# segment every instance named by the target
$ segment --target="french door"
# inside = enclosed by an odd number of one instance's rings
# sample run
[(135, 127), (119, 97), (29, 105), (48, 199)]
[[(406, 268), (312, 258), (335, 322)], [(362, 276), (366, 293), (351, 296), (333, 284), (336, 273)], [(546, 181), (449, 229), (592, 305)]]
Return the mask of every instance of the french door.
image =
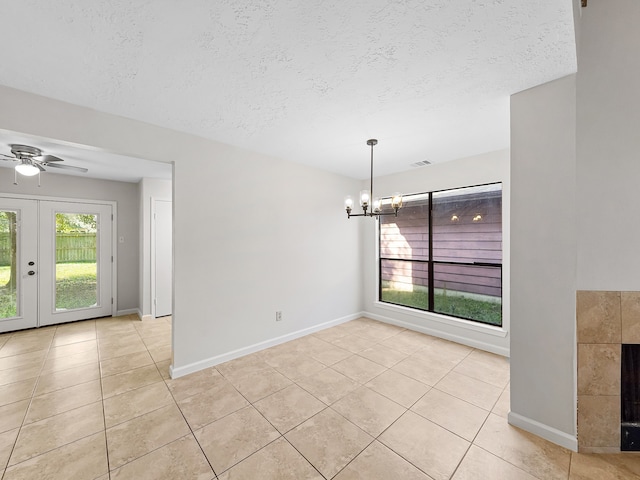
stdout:
[(15, 330), (112, 315), (112, 206), (108, 204), (97, 204), (4, 198), (0, 198), (0, 332)]
[(27, 200), (7, 198), (0, 198), (0, 332), (36, 327), (38, 323), (38, 307), (37, 303), (38, 279), (35, 273), (37, 266), (38, 230), (37, 225), (38, 213), (37, 202), (33, 200)]

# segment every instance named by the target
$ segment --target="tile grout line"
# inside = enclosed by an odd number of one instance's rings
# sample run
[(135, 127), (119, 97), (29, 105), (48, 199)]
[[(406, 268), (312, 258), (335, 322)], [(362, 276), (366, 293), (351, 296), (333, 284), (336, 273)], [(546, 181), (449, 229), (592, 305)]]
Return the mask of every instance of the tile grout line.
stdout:
[[(9, 467), (10, 462), (14, 452), (23, 429), (26, 418), (31, 407), (36, 389), (43, 369), (54, 338), (58, 327), (55, 325), (53, 334), (50, 341), (49, 346), (42, 362), (40, 369), (33, 386), (29, 399), (29, 403), (23, 417), (15, 439), (7, 460), (3, 474), (3, 479), (6, 474), (6, 471)], [(13, 465), (17, 465), (23, 462), (19, 462)]]
[[(281, 374), (291, 382), (290, 384), (275, 391), (271, 392), (267, 395), (257, 399), (253, 402), (249, 401), (246, 396), (239, 391), (231, 381), (231, 380), (219, 372), (222, 378), (224, 378), (230, 385), (234, 387), (235, 391), (243, 397), (253, 409), (257, 410), (260, 415), (279, 433), (279, 436), (275, 439), (249, 455), (235, 463), (229, 469), (234, 467), (273, 443), (281, 438), (282, 438), (291, 446), (317, 471), (317, 469), (308, 459), (291, 444), (285, 436), (287, 433), (296, 428), (303, 423), (310, 419), (306, 419), (286, 431), (288, 432), (281, 433), (264, 415), (256, 406), (257, 403), (272, 395), (274, 395), (292, 385), (295, 385), (303, 390), (324, 405), (324, 408), (310, 417), (311, 418), (325, 411), (329, 408), (338, 415), (348, 422), (360, 430), (364, 431), (362, 428), (345, 417), (323, 401), (318, 398), (312, 393), (306, 390), (306, 389), (297, 383), (303, 379), (295, 380), (289, 376), (285, 375), (276, 368), (266, 362), (264, 362), (268, 365), (275, 371)], [(409, 410), (435, 387), (428, 385), (401, 372), (397, 372), (393, 370), (396, 373), (413, 380), (428, 387), (428, 390), (416, 400), (408, 407), (399, 404), (404, 410), (404, 412), (378, 435), (376, 436), (370, 435), (366, 432), (364, 432), (373, 439), (334, 475), (337, 475), (356, 459), (365, 450), (374, 442), (379, 440), (380, 436), (399, 420)], [(401, 330), (393, 335), (377, 340), (379, 339), (366, 338), (366, 340), (371, 342), (371, 346), (363, 350), (359, 350), (355, 352), (347, 350), (350, 354), (348, 358), (350, 358), (356, 355), (361, 358), (374, 363), (384, 368), (384, 370), (363, 384), (359, 381), (355, 381), (358, 387), (355, 388), (365, 387), (375, 392), (375, 391), (366, 386), (367, 383), (382, 375), (393, 368), (386, 365), (382, 365), (375, 361), (361, 355), (359, 354), (361, 353), (369, 348), (374, 348), (381, 345), (385, 341), (405, 331)], [(192, 435), (199, 447), (202, 453), (209, 464), (209, 465), (217, 479), (217, 474), (215, 471), (198, 440), (195, 436), (194, 430), (186, 419), (186, 418), (171, 389), (168, 389), (175, 406), (176, 405), (189, 429), (189, 433), (179, 439), (181, 439), (187, 436)], [(474, 437), (474, 440), (470, 442), (468, 447), (454, 471), (454, 474), (470, 450), (471, 445), (474, 445), (475, 439), (491, 414), (490, 410), (482, 425)], [(102, 381), (104, 377), (100, 374), (101, 388), (101, 397), (103, 409), (103, 424), (105, 431), (105, 441), (106, 439), (106, 416), (104, 392), (102, 388)], [(445, 376), (452, 372), (460, 363), (468, 358), (476, 349), (472, 349), (450, 369)], [(409, 354), (406, 354), (390, 347), (389, 348), (404, 354), (406, 359), (423, 350), (429, 347), (425, 345)], [(165, 379), (160, 370), (158, 363), (151, 357), (153, 363), (165, 384), (168, 388), (168, 383), (169, 379)], [(139, 338), (145, 346), (146, 350), (146, 353), (150, 355), (149, 347), (146, 344), (143, 336), (137, 328), (134, 328)], [(396, 452), (385, 444), (381, 444), (387, 448), (416, 468), (420, 471), (423, 471)], [(335, 362), (329, 366), (327, 363), (315, 360), (325, 366), (323, 370), (328, 368), (344, 376), (345, 375), (332, 369), (332, 366), (340, 362)], [(148, 452), (133, 460), (134, 461), (160, 449), (172, 442), (168, 443)], [(354, 337), (363, 338), (358, 332), (353, 333), (348, 333), (345, 336), (353, 335)], [(428, 419), (425, 419), (441, 427), (454, 435), (459, 436), (453, 432)], [(376, 393), (389, 400), (397, 404), (397, 401), (377, 392)], [(236, 412), (232, 412), (216, 420), (205, 425), (209, 425)], [(322, 341), (337, 348), (342, 348), (328, 341), (318, 338)], [(107, 451), (107, 463), (109, 471), (109, 479), (111, 476), (111, 471), (108, 464), (108, 444), (106, 445)], [(122, 394), (142, 388), (149, 385), (143, 385), (143, 386), (121, 393)], [(99, 356), (98, 363), (99, 371), (101, 372), (100, 362), (101, 364), (100, 352), (98, 351)], [(36, 387), (34, 386), (31, 397), (30, 402), (33, 400)], [(493, 404), (493, 409), (500, 397), (499, 396)], [(502, 392), (504, 392), (509, 385), (503, 387)], [(37, 378), (36, 385), (40, 380), (40, 374)], [(297, 353), (306, 355), (306, 353), (300, 352), (295, 352)], [(50, 343), (48, 352), (51, 348), (52, 343)], [(481, 380), (474, 379), (481, 382), (488, 383)], [(466, 403), (470, 403), (465, 400), (460, 399)], [(305, 378), (314, 374), (304, 376)], [(348, 392), (345, 396), (350, 394), (352, 392)], [(308, 354), (309, 358), (315, 358), (309, 355)], [(395, 364), (399, 363), (405, 359), (403, 359)], [(420, 415), (416, 413), (412, 411), (413, 414)], [(99, 340), (96, 334), (96, 340)], [(119, 357), (111, 357), (115, 359)], [(487, 452), (494, 456), (491, 452)], [(158, 410), (156, 408), (152, 411)], [(468, 375), (462, 374), (460, 374), (466, 376)], [(346, 378), (350, 378), (347, 375)], [(186, 398), (192, 397), (192, 395)], [(515, 466), (515, 467), (520, 469), (519, 467)], [(164, 360), (160, 362), (161, 364)], [(45, 360), (46, 362), (46, 355)]]
[[(414, 406), (425, 396), (433, 389), (436, 388), (435, 385), (431, 386), (425, 384), (419, 380), (407, 376), (407, 378), (410, 378), (431, 388), (426, 392), (418, 399), (410, 406), (412, 407), (407, 408), (401, 405), (406, 411), (401, 415), (382, 431), (379, 435), (374, 438), (374, 441), (378, 441), (387, 448), (388, 448), (397, 455), (402, 458), (407, 462), (426, 475), (429, 476), (429, 475), (412, 462), (406, 458), (389, 446), (378, 439), (409, 411), (410, 411), (414, 414), (418, 415), (428, 421), (436, 425), (450, 433), (460, 438), (468, 443), (468, 445), (463, 456), (461, 458), (456, 467), (449, 478), (452, 478), (462, 462), (466, 456), (472, 445), (474, 445), (473, 441), (469, 441), (462, 437), (456, 433), (442, 426), (435, 422), (420, 415), (412, 410), (410, 409)], [(475, 348), (472, 348), (467, 354), (452, 367), (448, 371), (442, 378), (446, 377), (450, 373), (476, 350)], [(425, 349), (429, 346), (428, 345), (423, 347), (408, 355), (405, 359), (408, 358)], [(478, 430), (474, 438), (478, 435), (482, 427), (485, 423), (492, 411), (489, 411), (483, 422), (482, 426)], [(355, 460), (364, 450), (363, 450), (346, 465), (340, 471), (344, 470), (347, 466), (349, 464)], [(386, 367), (386, 370), (377, 375), (374, 379), (378, 377), (388, 371), (393, 369), (390, 367)], [(406, 376), (401, 372), (396, 372), (394, 369), (393, 371), (401, 375)], [(380, 341), (374, 345), (380, 345), (381, 343)], [(499, 395), (494, 404), (499, 400)], [(470, 403), (462, 399), (459, 400), (464, 401), (466, 403)], [(402, 360), (396, 363), (396, 365), (402, 361)], [(440, 382), (441, 378), (436, 384)], [(373, 443), (372, 441), (369, 445)], [(369, 447), (367, 446), (365, 449)]]
[[(319, 414), (327, 409), (331, 409), (335, 413), (354, 426), (372, 438), (372, 440), (346, 464), (331, 478), (333, 478), (346, 468), (351, 463), (365, 450), (373, 443), (376, 442), (383, 433), (394, 424), (403, 416), (410, 410), (402, 405), (398, 404), (400, 407), (405, 409), (402, 415), (401, 415), (395, 420), (377, 436), (370, 435), (369, 433), (365, 431), (359, 426), (341, 414), (331, 407), (331, 405), (327, 405), (324, 409), (318, 412), (302, 422), (298, 425), (289, 430), (290, 431), (294, 429), (298, 426)], [(359, 351), (355, 352), (348, 350), (352, 355), (351, 355), (345, 359), (341, 360), (341, 361), (345, 360), (354, 356), (358, 356), (358, 357), (372, 362), (385, 368), (383, 371), (368, 381), (370, 381), (376, 378), (386, 372), (392, 369), (386, 365), (382, 365), (374, 361), (360, 355), (358, 354), (368, 348), (372, 348), (376, 346), (376, 345), (380, 345), (380, 341), (374, 341), (371, 346)], [(282, 436), (298, 453), (317, 470), (317, 468), (311, 463), (309, 459), (308, 459), (286, 438), (283, 433)], [(411, 462), (410, 462), (385, 444), (381, 442), (380, 443), (391, 450), (417, 469), (422, 472), (422, 470), (420, 469)], [(347, 376), (345, 378), (349, 378), (357, 383), (358, 387), (355, 389), (362, 387), (369, 388), (366, 387), (366, 383), (362, 383)], [(419, 349), (414, 352), (414, 353), (407, 355), (406, 359), (407, 358), (421, 350), (427, 346)], [(322, 403), (325, 403), (316, 397), (312, 392), (307, 392)], [(296, 382), (294, 384), (306, 391), (305, 389)], [(341, 397), (342, 399), (354, 391), (352, 391)], [(343, 348), (336, 345), (331, 342), (327, 342), (339, 348)], [(386, 338), (381, 341), (391, 338), (396, 335), (391, 336)], [(468, 356), (473, 350), (473, 349), (466, 355)], [(390, 399), (388, 400), (392, 401), (397, 404), (394, 400)], [(419, 398), (422, 398), (427, 392)], [(434, 387), (430, 387), (429, 391), (433, 388)], [(318, 471), (323, 477), (325, 476)], [(337, 399), (335, 403), (341, 399)], [(398, 333), (402, 333), (397, 331), (396, 336)], [(340, 372), (337, 372), (343, 375), (345, 375)], [(420, 400), (418, 399), (414, 404)], [(355, 334), (348, 334), (351, 335), (357, 335)], [(331, 368), (328, 365), (327, 368)], [(452, 367), (451, 371), (455, 367)], [(421, 384), (422, 382), (417, 381)], [(378, 392), (373, 391), (376, 393)], [(361, 338), (363, 337), (358, 337)], [(340, 362), (335, 362), (338, 363)], [(412, 377), (407, 377), (410, 378)], [(416, 412), (411, 412), (414, 413)]]
[(104, 431), (104, 440), (106, 461), (107, 475), (109, 480), (111, 479), (111, 473), (109, 453), (109, 444), (107, 435), (106, 418), (105, 402), (103, 385), (102, 378), (101, 358), (100, 354), (99, 341), (97, 331), (97, 325), (96, 327), (96, 347), (98, 351), (98, 355), (97, 364), (99, 379), (101, 396), (102, 408), (102, 412)]
[[(142, 337), (135, 326), (134, 329), (145, 346), (146, 352), (152, 359), (153, 366), (156, 368), (156, 371), (160, 377), (160, 381), (145, 385), (113, 395), (105, 400), (103, 393), (103, 413), (105, 425), (105, 440), (107, 443), (107, 462), (108, 462), (109, 456), (108, 441), (106, 431), (106, 414), (104, 411), (104, 401), (118, 396), (124, 394), (158, 383), (164, 383), (175, 405), (183, 416), (184, 417), (171, 391), (166, 384), (166, 381), (162, 375), (157, 364), (151, 356)], [(109, 478), (110, 480), (112, 471), (115, 471), (166, 446), (190, 435), (187, 434), (149, 451), (144, 454), (129, 461), (111, 470), (109, 463), (107, 465)], [(111, 426), (110, 428), (120, 425), (134, 419), (139, 418), (149, 413), (155, 412), (168, 406), (166, 405), (151, 410), (140, 415), (138, 415), (130, 419)], [(119, 373), (124, 373), (141, 368), (151, 366), (151, 364), (129, 370)], [(111, 376), (118, 375), (116, 374), (105, 376), (100, 378), (102, 385), (102, 378), (107, 378)], [(192, 435), (194, 435), (185, 417), (185, 422), (189, 428)], [(117, 356), (109, 359), (105, 359), (105, 361), (115, 358), (120, 358)], [(127, 354), (120, 356), (121, 357), (126, 356)], [(99, 364), (100, 371), (101, 371), (101, 366)], [(136, 354), (140, 352), (132, 352)], [(99, 359), (99, 363), (101, 363)]]
[[(48, 354), (52, 347), (53, 340), (55, 337), (55, 331), (56, 333), (58, 329), (58, 325), (54, 326), (54, 334), (52, 337), (51, 342), (48, 349), (39, 374), (36, 380), (29, 403), (29, 404), (26, 411), (25, 412), (25, 416), (23, 419), (22, 425), (19, 427), (19, 431), (15, 442), (14, 441), (14, 446), (8, 460), (7, 461), (7, 466), (3, 475), (3, 479), (4, 478), (4, 474), (6, 474), (6, 469), (10, 468), (9, 467), (8, 463), (10, 460), (18, 440), (20, 434), (25, 426), (24, 421), (25, 420), (31, 406), (34, 398), (35, 398), (35, 395), (34, 395), (42, 375), (42, 370), (44, 369), (44, 365), (46, 362)], [(72, 441), (43, 452), (38, 453), (38, 454), (31, 457), (15, 464), (11, 467), (16, 466), (36, 458), (47, 453), (57, 450), (71, 444), (83, 439), (87, 438), (99, 432), (94, 432), (94, 433), (87, 435), (84, 436)], [(38, 421), (44, 420), (66, 413), (72, 410), (68, 410), (68, 411), (58, 413), (45, 418)], [(59, 389), (56, 391), (62, 390), (64, 389)], [(61, 370), (59, 371), (64, 371), (65, 369)], [(92, 403), (90, 403), (86, 405), (90, 405)], [(56, 371), (52, 372), (50, 373), (56, 373), (54, 372)], [(87, 382), (82, 382), (85, 383), (89, 383)], [(96, 402), (91, 402), (94, 403), (98, 403)], [(78, 407), (76, 408), (80, 408), (82, 407)], [(38, 422), (34, 422), (32, 423), (36, 423)], [(82, 319), (81, 321), (78, 322), (82, 322)], [(76, 322), (71, 322), (74, 323)]]
[[(206, 454), (192, 427), (187, 420), (182, 410), (171, 389), (168, 385), (168, 380), (163, 378), (166, 387), (170, 394), (173, 401), (189, 430), (200, 450), (210, 468), (214, 475), (214, 480), (218, 480), (218, 475)], [(156, 363), (156, 368), (159, 370)], [(161, 376), (163, 375), (159, 372)], [(190, 396), (185, 398), (190, 398)]]

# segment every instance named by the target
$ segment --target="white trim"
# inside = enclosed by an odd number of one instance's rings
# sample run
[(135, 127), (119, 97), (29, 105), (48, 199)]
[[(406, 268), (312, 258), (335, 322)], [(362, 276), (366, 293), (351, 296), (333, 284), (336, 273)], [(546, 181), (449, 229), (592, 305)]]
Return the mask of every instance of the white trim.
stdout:
[(115, 312), (115, 316), (119, 316), (136, 314), (140, 319), (142, 315), (139, 309), (140, 308), (134, 308), (130, 309), (118, 310)]
[(576, 436), (561, 431), (532, 419), (523, 416), (513, 412), (509, 412), (508, 417), (508, 423), (512, 425), (527, 431), (533, 434), (556, 444), (576, 452), (578, 451), (578, 445)]
[(305, 336), (358, 318), (366, 315), (362, 312), (353, 314), (333, 320), (277, 337), (245, 347), (212, 357), (177, 368), (172, 365), (170, 367), (170, 375), (172, 379), (178, 378), (243, 356)]
[[(172, 204), (172, 199), (158, 198), (150, 195), (150, 250), (149, 261), (150, 287), (149, 292), (150, 296), (149, 300), (151, 309), (151, 316), (154, 318), (158, 318), (156, 304), (157, 300), (156, 267), (156, 245), (157, 225), (156, 218), (157, 202), (166, 202)], [(171, 259), (172, 265), (172, 273), (173, 271), (173, 255)], [(172, 288), (173, 286), (173, 274), (172, 276)], [(172, 224), (173, 222), (173, 211), (172, 213)], [(173, 304), (173, 297), (172, 299), (172, 306)]]
[(493, 353), (507, 357), (510, 356), (509, 348), (501, 347), (488, 343), (482, 341), (461, 336), (435, 329), (383, 316), (369, 312), (365, 312), (363, 316), (386, 323), (406, 328), (411, 330), (445, 339)]
[(117, 285), (118, 277), (117, 271), (118, 259), (118, 216), (117, 201), (110, 201), (112, 209), (112, 240), (111, 245), (113, 261), (112, 262), (112, 268), (111, 277), (112, 281), (111, 294), (113, 300), (111, 309), (112, 313), (118, 309), (118, 289)]
[(447, 325), (466, 329), (504, 338), (509, 333), (504, 328), (449, 316), (432, 312), (423, 312), (410, 307), (406, 307), (398, 305), (375, 301), (374, 307), (398, 312), (423, 320), (432, 321)]
[[(152, 315), (139, 315), (141, 316), (141, 320), (144, 321), (149, 320), (153, 320), (155, 317)], [(172, 344), (172, 348), (173, 350), (173, 346)]]
[(155, 237), (156, 233), (155, 200), (153, 196), (149, 197), (150, 202), (149, 209), (150, 213), (149, 220), (149, 259), (148, 257), (149, 265), (149, 297), (148, 299), (151, 310), (151, 317), (156, 318), (156, 304), (155, 300), (156, 296), (156, 288), (155, 273), (156, 267), (155, 263), (156, 259), (156, 252)]
[(89, 199), (71, 198), (65, 197), (45, 196), (24, 194), (2, 193), (0, 191), (0, 197), (22, 199), (26, 199), (48, 201), (55, 201), (71, 203), (101, 204), (114, 204), (117, 202), (106, 200)]

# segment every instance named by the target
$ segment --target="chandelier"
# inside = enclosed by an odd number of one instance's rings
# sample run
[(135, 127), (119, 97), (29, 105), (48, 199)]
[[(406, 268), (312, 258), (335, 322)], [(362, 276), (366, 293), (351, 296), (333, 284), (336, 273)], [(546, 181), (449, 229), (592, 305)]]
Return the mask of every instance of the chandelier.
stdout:
[(391, 198), (391, 206), (394, 212), (382, 212), (382, 199), (373, 197), (373, 147), (378, 143), (377, 139), (370, 139), (366, 142), (371, 148), (371, 167), (370, 189), (360, 191), (360, 205), (364, 212), (360, 214), (352, 214), (353, 204), (353, 200), (351, 196), (345, 197), (345, 209), (349, 218), (353, 216), (357, 217), (361, 216), (376, 217), (387, 215), (393, 215), (397, 216), (399, 210), (402, 206), (402, 195), (399, 193), (394, 193)]

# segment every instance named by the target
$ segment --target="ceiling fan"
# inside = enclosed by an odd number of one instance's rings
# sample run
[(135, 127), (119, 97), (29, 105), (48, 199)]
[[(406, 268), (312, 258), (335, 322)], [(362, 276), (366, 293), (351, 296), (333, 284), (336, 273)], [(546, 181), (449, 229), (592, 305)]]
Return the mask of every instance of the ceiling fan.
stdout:
[(0, 160), (19, 162), (15, 167), (16, 172), (26, 176), (32, 176), (40, 173), (46, 171), (45, 167), (57, 168), (76, 171), (82, 173), (88, 172), (88, 169), (59, 163), (65, 160), (51, 155), (44, 155), (42, 151), (38, 148), (30, 146), (18, 144), (10, 144), (11, 152), (13, 156), (2, 154)]

